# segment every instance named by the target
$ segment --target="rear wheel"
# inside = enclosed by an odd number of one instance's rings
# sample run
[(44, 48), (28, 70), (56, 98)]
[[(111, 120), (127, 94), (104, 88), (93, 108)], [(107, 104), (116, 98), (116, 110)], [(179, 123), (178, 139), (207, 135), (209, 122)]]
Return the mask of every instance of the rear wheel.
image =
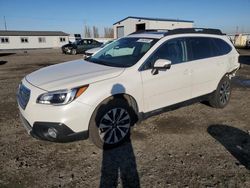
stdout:
[(231, 81), (226, 75), (220, 82), (216, 90), (211, 96), (209, 101), (210, 105), (216, 108), (224, 108), (229, 102), (231, 95)]
[(95, 111), (91, 119), (89, 129), (90, 137), (92, 141), (97, 147), (105, 149), (116, 147), (122, 143), (129, 137), (130, 133), (130, 128), (134, 122), (134, 117), (132, 108), (130, 107), (125, 99), (113, 99), (109, 101), (100, 105)]

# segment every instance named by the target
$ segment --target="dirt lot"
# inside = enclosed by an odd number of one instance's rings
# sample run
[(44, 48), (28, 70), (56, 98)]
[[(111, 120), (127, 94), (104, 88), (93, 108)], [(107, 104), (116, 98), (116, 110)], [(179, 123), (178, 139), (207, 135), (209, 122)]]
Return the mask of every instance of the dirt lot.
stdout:
[(250, 75), (250, 51), (241, 50), (243, 67), (233, 82), (234, 87), (230, 104), (224, 109), (214, 109), (204, 104), (198, 103), (156, 116), (150, 118), (135, 127), (132, 132), (131, 141), (116, 149), (105, 151), (101, 151), (88, 140), (83, 140), (70, 143), (53, 143), (34, 139), (27, 134), (19, 119), (15, 96), (18, 83), (27, 74), (35, 70), (48, 65), (81, 58), (81, 55), (74, 56), (61, 54), (58, 50), (39, 50), (26, 53), (21, 51), (14, 54), (5, 54), (0, 56), (0, 165), (0, 187), (100, 187), (111, 187), (116, 184), (120, 187), (236, 187), (250, 187)]

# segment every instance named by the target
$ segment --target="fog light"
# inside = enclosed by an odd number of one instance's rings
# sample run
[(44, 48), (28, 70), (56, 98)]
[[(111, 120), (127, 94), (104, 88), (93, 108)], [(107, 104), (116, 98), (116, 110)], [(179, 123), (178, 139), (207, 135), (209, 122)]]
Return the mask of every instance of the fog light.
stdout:
[(49, 128), (48, 131), (48, 135), (53, 138), (56, 138), (57, 136), (57, 130), (54, 128)]

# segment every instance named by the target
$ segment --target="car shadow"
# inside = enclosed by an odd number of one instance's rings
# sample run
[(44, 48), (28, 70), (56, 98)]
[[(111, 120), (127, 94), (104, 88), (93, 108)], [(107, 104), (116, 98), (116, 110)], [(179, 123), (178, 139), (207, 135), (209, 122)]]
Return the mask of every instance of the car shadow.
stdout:
[(127, 187), (136, 188), (140, 187), (139, 175), (138, 174), (135, 156), (134, 153), (131, 141), (130, 142), (130, 138), (128, 141), (119, 147), (112, 149), (107, 150), (103, 150), (102, 166), (101, 171), (100, 188), (106, 188), (117, 187), (119, 184), (119, 177), (121, 180), (122, 187)]
[(207, 130), (209, 134), (223, 145), (239, 162), (239, 163), (243, 165), (247, 168), (246, 169), (250, 170), (250, 136), (248, 133), (241, 130), (237, 128), (226, 125), (210, 125)]
[(7, 52), (9, 53), (3, 52), (5, 53), (0, 53), (0, 57), (4, 56), (8, 56), (16, 54), (17, 53), (11, 53)]
[(3, 65), (7, 63), (9, 61), (0, 61), (0, 65)]

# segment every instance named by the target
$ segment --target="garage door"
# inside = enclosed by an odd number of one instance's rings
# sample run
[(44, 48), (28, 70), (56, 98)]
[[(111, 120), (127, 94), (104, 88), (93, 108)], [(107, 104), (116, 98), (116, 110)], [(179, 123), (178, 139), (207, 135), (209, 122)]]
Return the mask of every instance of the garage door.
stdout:
[(124, 36), (124, 26), (121, 26), (117, 27), (117, 38), (120, 38)]

